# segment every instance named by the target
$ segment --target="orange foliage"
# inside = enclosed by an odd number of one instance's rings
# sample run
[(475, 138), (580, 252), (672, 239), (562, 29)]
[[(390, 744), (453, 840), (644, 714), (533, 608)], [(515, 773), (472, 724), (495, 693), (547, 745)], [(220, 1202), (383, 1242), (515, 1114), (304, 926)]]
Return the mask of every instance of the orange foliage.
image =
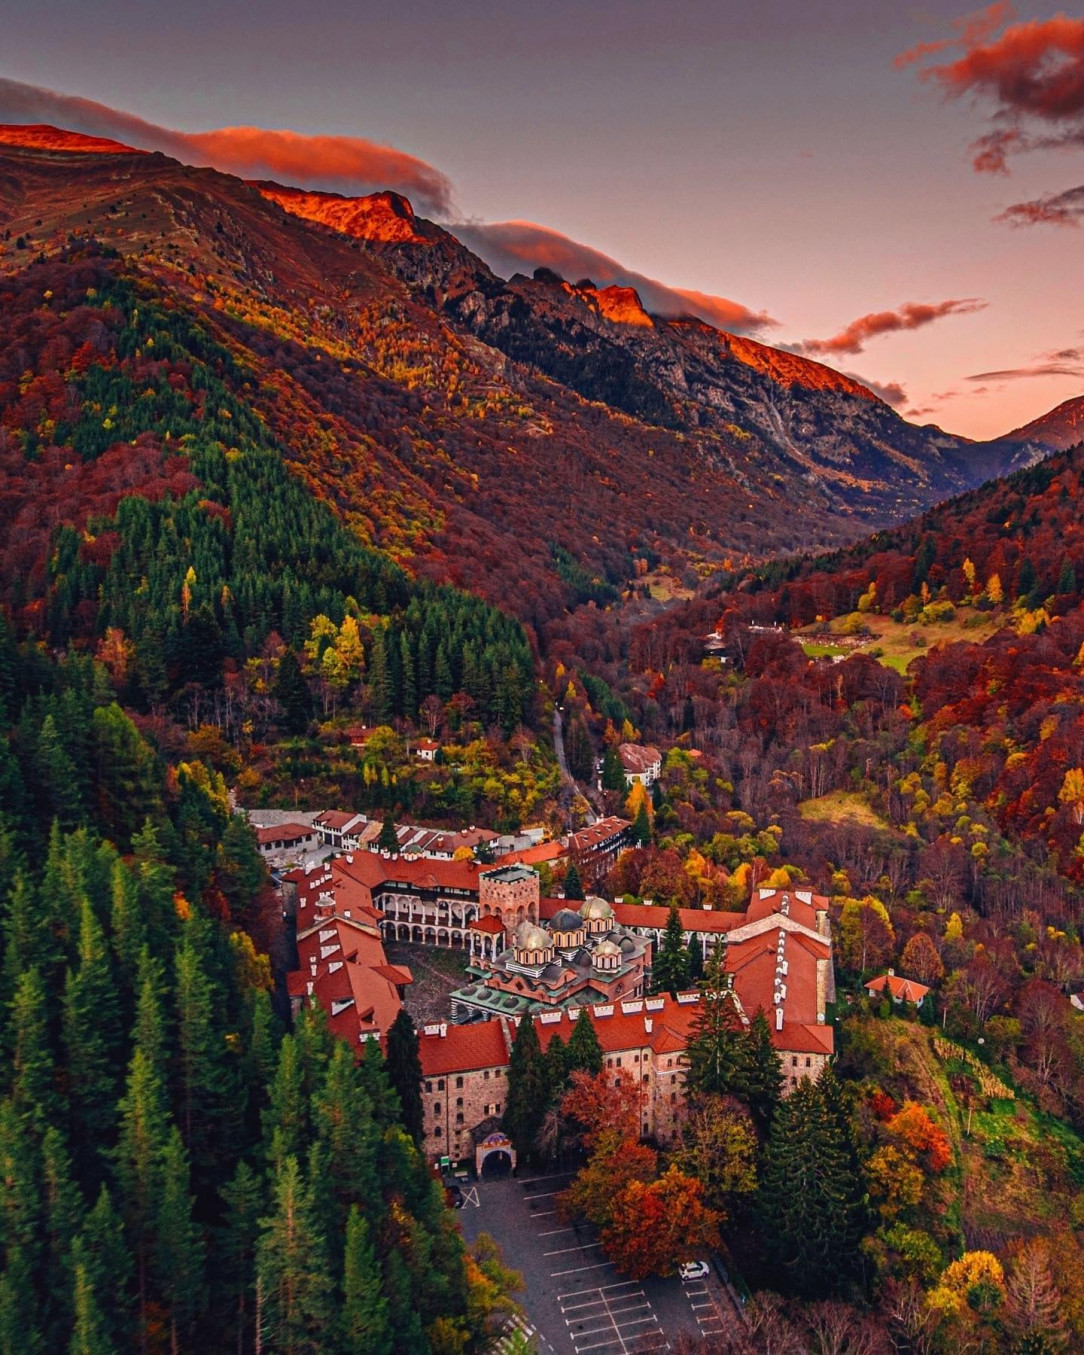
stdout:
[(930, 1171), (938, 1173), (944, 1171), (952, 1160), (951, 1144), (946, 1133), (934, 1122), (926, 1109), (913, 1101), (906, 1101), (902, 1107), (888, 1122), (886, 1127), (888, 1132), (902, 1148), (916, 1156), (924, 1154), (926, 1165)]
[(650, 1185), (634, 1180), (615, 1199), (611, 1220), (601, 1232), (601, 1241), (606, 1253), (621, 1272), (636, 1280), (641, 1280), (652, 1274), (669, 1274), (683, 1260), (704, 1249), (718, 1245), (718, 1215), (703, 1202), (703, 1186), (699, 1181), (671, 1169)]
[(604, 1133), (611, 1132), (623, 1139), (639, 1139), (639, 1086), (628, 1069), (604, 1070), (594, 1076), (580, 1069), (573, 1073), (571, 1086), (561, 1100), (561, 1113), (581, 1126), (581, 1138), (584, 1146), (589, 1152)]

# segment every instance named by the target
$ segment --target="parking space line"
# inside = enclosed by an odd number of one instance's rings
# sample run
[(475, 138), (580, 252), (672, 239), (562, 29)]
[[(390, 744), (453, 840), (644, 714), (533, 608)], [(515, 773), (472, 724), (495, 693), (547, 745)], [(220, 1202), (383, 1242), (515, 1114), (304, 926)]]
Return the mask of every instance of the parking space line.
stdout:
[(556, 1272), (551, 1272), (551, 1277), (556, 1277), (580, 1273), (584, 1271), (610, 1267), (609, 1261), (585, 1266), (568, 1269)]
[(569, 1231), (573, 1231), (573, 1227), (569, 1225), (569, 1227), (550, 1230), (539, 1233), (538, 1237), (542, 1238), (557, 1235), (561, 1233), (566, 1233)]
[(598, 1244), (593, 1242), (586, 1244), (581, 1244), (574, 1246), (546, 1252), (542, 1253), (544, 1257), (551, 1257), (570, 1253), (578, 1251), (594, 1249)]

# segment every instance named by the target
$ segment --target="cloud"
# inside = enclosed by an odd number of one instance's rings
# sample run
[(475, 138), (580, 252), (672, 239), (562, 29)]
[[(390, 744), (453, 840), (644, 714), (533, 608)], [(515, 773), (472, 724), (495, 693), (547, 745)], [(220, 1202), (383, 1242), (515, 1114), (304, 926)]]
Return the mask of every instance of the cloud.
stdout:
[(452, 208), (452, 187), (448, 177), (421, 159), (360, 137), (331, 135), (312, 136), (286, 130), (234, 127), (192, 133), (166, 128), (106, 105), (0, 77), (0, 122), (51, 123), (90, 135), (111, 137), (147, 150), (160, 151), (190, 164), (207, 165), (242, 177), (283, 178), (296, 185), (354, 194), (388, 187), (408, 195), (420, 210), (446, 216)]
[(884, 334), (918, 329), (946, 316), (971, 313), (984, 309), (987, 303), (977, 298), (948, 299), (938, 303), (904, 303), (899, 309), (870, 313), (856, 319), (835, 335), (825, 340), (807, 340), (795, 349), (807, 355), (859, 354), (870, 339)]
[(523, 220), (487, 224), (471, 222), (454, 225), (455, 235), (504, 277), (518, 271), (530, 273), (537, 267), (547, 267), (572, 282), (588, 276), (599, 287), (614, 284), (636, 288), (647, 311), (668, 316), (691, 314), (721, 329), (747, 334), (760, 332), (779, 323), (764, 312), (756, 312), (738, 302), (693, 290), (672, 287), (628, 268), (602, 252), (547, 227)]
[(960, 53), (953, 60), (922, 66), (918, 78), (937, 84), (948, 98), (971, 97), (989, 110), (992, 128), (972, 144), (972, 166), (979, 172), (1006, 173), (1009, 155), (1040, 147), (1078, 146), (1084, 144), (1084, 19), (1060, 14), (1048, 19), (1011, 24), (995, 37), (994, 32), (1013, 15), (1009, 5), (995, 5), (978, 15), (957, 22), (954, 35), (939, 42), (922, 44), (896, 59), (897, 66), (907, 66), (950, 50)]
[(907, 402), (908, 396), (904, 387), (899, 382), (878, 382), (853, 372), (844, 372), (843, 375), (847, 376), (861, 384), (886, 403), (896, 408), (900, 407)]
[(970, 375), (963, 379), (972, 382), (986, 382), (1027, 379), (1040, 377), (1061, 376), (1084, 379), (1084, 366), (1053, 362), (1040, 362), (1031, 365), (1017, 368), (986, 372)]
[(1046, 224), (1075, 227), (1084, 215), (1084, 185), (1056, 193), (1048, 194), (1036, 199), (1013, 204), (994, 219), (1015, 226)]

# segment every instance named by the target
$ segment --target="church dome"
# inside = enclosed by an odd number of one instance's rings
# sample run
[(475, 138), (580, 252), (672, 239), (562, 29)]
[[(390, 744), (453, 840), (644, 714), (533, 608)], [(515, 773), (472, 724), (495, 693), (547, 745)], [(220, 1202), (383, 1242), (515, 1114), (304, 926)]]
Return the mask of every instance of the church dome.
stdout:
[(596, 896), (591, 896), (586, 899), (580, 910), (580, 917), (585, 921), (611, 919), (614, 915), (612, 906), (603, 898)]
[(594, 954), (597, 956), (621, 956), (621, 948), (616, 944), (609, 940), (604, 940), (595, 947)]
[(571, 932), (582, 931), (583, 921), (581, 914), (569, 908), (561, 908), (550, 921), (550, 931)]
[(525, 922), (516, 931), (516, 949), (524, 951), (548, 951), (552, 949), (552, 939), (548, 932), (533, 923)]

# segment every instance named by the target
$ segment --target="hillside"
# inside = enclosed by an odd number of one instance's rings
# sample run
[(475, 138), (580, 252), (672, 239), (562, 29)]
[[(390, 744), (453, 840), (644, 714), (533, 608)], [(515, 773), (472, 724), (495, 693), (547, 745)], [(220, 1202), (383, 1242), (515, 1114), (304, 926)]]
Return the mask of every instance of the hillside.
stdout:
[(1084, 440), (1084, 396), (1069, 398), (1050, 411), (1004, 437), (1004, 442), (1032, 442), (1057, 450), (1064, 450)]
[(353, 199), (259, 184), (260, 191), (292, 213), (361, 239), (420, 294), (488, 343), (580, 392), (650, 422), (738, 442), (745, 466), (761, 464), (772, 476), (799, 477), (816, 495), (872, 522), (890, 520), (1016, 464), (1019, 448), (975, 446), (936, 429), (911, 426), (862, 384), (820, 363), (722, 331), (694, 318), (668, 319), (647, 314), (633, 288), (596, 288), (589, 278), (572, 284), (546, 269), (502, 281), (451, 234), (415, 217), (401, 197), (395, 202), (395, 226), (389, 229), (388, 193)]
[[(632, 290), (520, 277), (502, 281), (446, 231), (420, 218), (394, 193), (347, 200), (265, 184), (255, 188), (216, 171), (191, 169), (159, 154), (132, 155), (48, 129), (33, 128), (25, 146), (0, 146), (0, 221), (6, 237), (0, 275), (12, 278), (93, 238), (118, 254), (113, 266), (150, 283), (164, 303), (197, 317), (251, 374), (252, 405), (281, 442), (292, 470), (335, 508), (366, 543), (390, 553), (413, 572), (473, 589), (537, 627), (571, 606), (617, 598), (642, 561), (666, 563), (679, 575), (693, 566), (840, 542), (913, 511), (989, 473), (981, 452), (936, 430), (913, 428), (858, 384), (823, 366), (692, 322), (648, 317)], [(45, 340), (33, 377), (49, 380), (54, 354)]]

